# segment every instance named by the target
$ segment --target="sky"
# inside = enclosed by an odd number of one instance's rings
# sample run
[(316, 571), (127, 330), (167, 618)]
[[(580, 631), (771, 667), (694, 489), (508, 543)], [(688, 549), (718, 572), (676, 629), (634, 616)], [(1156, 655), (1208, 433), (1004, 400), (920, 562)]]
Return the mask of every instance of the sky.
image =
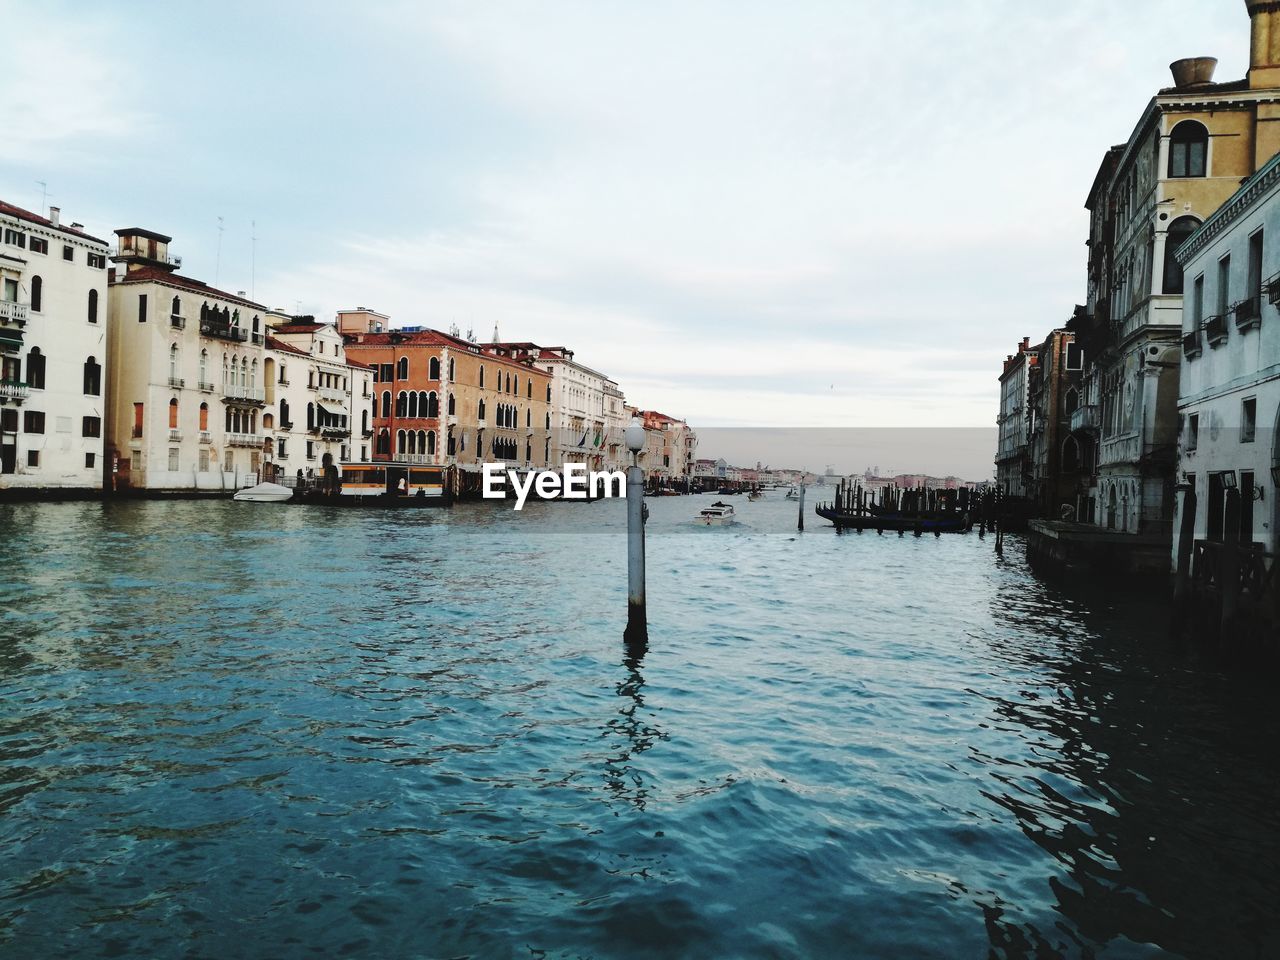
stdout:
[[(1085, 297), (1086, 194), (1106, 147), (1126, 140), (1152, 94), (1171, 83), (1168, 63), (1185, 56), (1217, 55), (1219, 81), (1245, 75), (1250, 25), (1241, 0), (846, 0), (787, 3), (748, 0), (456, 2), (138, 4), (0, 0), (0, 19), (10, 37), (0, 100), (0, 198), (36, 210), (46, 201), (99, 237), (132, 225), (171, 234), (185, 273), (268, 304), (329, 319), (337, 309), (364, 305), (390, 315), (393, 325), (423, 325), (573, 347), (578, 360), (617, 379), (630, 403), (686, 418), (696, 427), (983, 427), (968, 454), (904, 451), (897, 469), (990, 475), (1000, 363), (1025, 334), (1041, 340)], [(850, 471), (870, 464), (851, 451)]]

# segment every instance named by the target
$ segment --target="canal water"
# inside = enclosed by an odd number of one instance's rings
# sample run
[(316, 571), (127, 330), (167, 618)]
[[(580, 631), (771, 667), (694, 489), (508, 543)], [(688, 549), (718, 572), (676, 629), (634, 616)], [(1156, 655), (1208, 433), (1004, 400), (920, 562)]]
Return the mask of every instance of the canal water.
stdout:
[(811, 514), (797, 536), (793, 502), (734, 499), (741, 523), (730, 529), (692, 529), (699, 498), (650, 499), (648, 650), (624, 651), (625, 565), (622, 504), (460, 505), (449, 511), (374, 512), (222, 502), (2, 505), (0, 520), (0, 957), (103, 957), (1213, 957), (1280, 957), (1280, 727), (1270, 682), (1229, 673), (1165, 641), (1166, 610), (1124, 598), (1123, 584), (1087, 596), (1031, 577), (1015, 538), (997, 556), (992, 538), (836, 535)]

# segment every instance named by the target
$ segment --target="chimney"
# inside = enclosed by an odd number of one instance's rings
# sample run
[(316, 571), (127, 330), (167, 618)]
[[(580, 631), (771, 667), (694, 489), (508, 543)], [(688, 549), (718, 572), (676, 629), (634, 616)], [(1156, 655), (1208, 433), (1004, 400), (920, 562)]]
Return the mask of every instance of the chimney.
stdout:
[(48, 218), (55, 227), (60, 225), (60, 207), (56, 206), (50, 206), (49, 209)]
[(1250, 89), (1272, 88), (1280, 87), (1280, 3), (1273, 0), (1244, 0), (1251, 20), (1251, 48), (1248, 80)]
[(1170, 64), (1175, 86), (1180, 89), (1192, 89), (1209, 86), (1212, 82), (1214, 71), (1218, 62), (1215, 57), (1196, 57), (1181, 59)]

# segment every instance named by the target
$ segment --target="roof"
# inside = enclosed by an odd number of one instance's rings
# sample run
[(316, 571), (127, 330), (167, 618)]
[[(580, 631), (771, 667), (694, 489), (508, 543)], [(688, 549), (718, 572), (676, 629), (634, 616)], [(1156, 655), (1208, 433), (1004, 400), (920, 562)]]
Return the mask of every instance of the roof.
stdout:
[(114, 231), (117, 236), (140, 236), (146, 238), (155, 240), (166, 244), (172, 241), (172, 237), (164, 235), (154, 231), (139, 227), (130, 227), (128, 228), (121, 228)]
[(309, 352), (280, 340), (268, 333), (265, 339), (265, 345), (269, 349), (306, 356), (310, 356)]
[(279, 333), (313, 333), (322, 329), (328, 325), (315, 322), (292, 322), (273, 325), (272, 329)]
[(410, 346), (428, 346), (460, 348), (489, 359), (546, 375), (546, 372), (532, 365), (533, 358), (514, 358), (493, 352), (484, 345), (473, 343), (433, 329), (422, 329), (412, 331), (394, 330), (376, 333), (346, 334), (345, 338), (348, 350), (365, 346), (393, 347)]
[(17, 206), (0, 200), (0, 213), (38, 224), (42, 226), (101, 244), (107, 245), (107, 241), (90, 235), (81, 230), (60, 224), (54, 224), (50, 219)]
[(192, 291), (265, 312), (267, 308), (262, 305), (237, 295), (211, 287), (202, 281), (180, 275), (165, 269), (149, 266), (140, 266), (121, 275), (117, 273), (110, 283), (119, 284), (154, 282)]
[(1193, 233), (1175, 251), (1175, 258), (1184, 267), (1216, 237), (1252, 209), (1254, 204), (1261, 202), (1280, 181), (1280, 154), (1277, 154), (1252, 175)]

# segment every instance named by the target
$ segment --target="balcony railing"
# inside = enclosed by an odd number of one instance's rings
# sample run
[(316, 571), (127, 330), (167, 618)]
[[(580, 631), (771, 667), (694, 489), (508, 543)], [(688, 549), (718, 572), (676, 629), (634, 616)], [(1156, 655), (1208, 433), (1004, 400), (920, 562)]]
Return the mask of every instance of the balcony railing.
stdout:
[(1263, 290), (1269, 303), (1274, 305), (1280, 302), (1280, 273), (1277, 273), (1263, 283)]
[(186, 318), (175, 314), (170, 316), (171, 327), (177, 329), (185, 329), (186, 323)]
[(396, 460), (404, 463), (424, 465), (431, 464), (436, 461), (436, 455), (432, 454), (408, 453), (401, 453), (396, 455)]
[(233, 433), (228, 433), (226, 436), (227, 445), (239, 447), (259, 447), (263, 444), (264, 437), (257, 434)]
[(235, 342), (246, 342), (249, 338), (249, 332), (238, 327), (218, 322), (202, 321), (200, 325), (201, 335), (229, 340)]
[(1076, 432), (1098, 431), (1100, 424), (1100, 414), (1099, 407), (1095, 404), (1080, 405), (1071, 415), (1071, 431)]
[(251, 339), (252, 343), (257, 344), (261, 344), (265, 341), (262, 333), (258, 332), (253, 332), (251, 335)]
[(168, 379), (169, 386), (176, 389), (181, 389), (185, 387), (185, 378), (170, 376)]
[(263, 388), (244, 386), (233, 384), (223, 384), (223, 394), (225, 399), (249, 402), (263, 403), (265, 394)]
[(212, 437), (210, 431), (204, 430), (199, 431), (199, 442), (202, 444), (210, 444), (212, 441)]
[(182, 441), (182, 430), (171, 428), (168, 433), (168, 437), (169, 441), (174, 442)]
[(1261, 325), (1261, 296), (1253, 296), (1238, 302), (1232, 307), (1232, 311), (1238, 331), (1244, 331)]
[(203, 380), (200, 380), (198, 384), (200, 392), (211, 393), (215, 391), (215, 384), (211, 382)]
[(329, 424), (330, 425), (323, 425), (318, 428), (321, 436), (328, 438), (344, 438), (349, 434), (349, 429), (345, 426)]
[(1208, 344), (1212, 347), (1216, 347), (1226, 340), (1228, 336), (1227, 316), (1223, 315), (1215, 315), (1204, 319), (1203, 327)]
[(331, 387), (321, 386), (315, 388), (319, 398), (322, 402), (326, 402), (334, 404), (343, 404), (347, 401), (348, 397), (347, 393), (340, 389)]
[(0, 399), (8, 400), (12, 400), (20, 402), (28, 397), (29, 389), (27, 384), (19, 381), (5, 380), (0, 382)]
[(0, 301), (0, 322), (5, 322), (16, 323), (20, 325), (25, 325), (28, 317), (28, 305), (10, 301)]
[(1186, 358), (1190, 359), (1200, 355), (1202, 351), (1201, 333), (1199, 329), (1195, 329), (1182, 336), (1181, 340), (1183, 353)]

